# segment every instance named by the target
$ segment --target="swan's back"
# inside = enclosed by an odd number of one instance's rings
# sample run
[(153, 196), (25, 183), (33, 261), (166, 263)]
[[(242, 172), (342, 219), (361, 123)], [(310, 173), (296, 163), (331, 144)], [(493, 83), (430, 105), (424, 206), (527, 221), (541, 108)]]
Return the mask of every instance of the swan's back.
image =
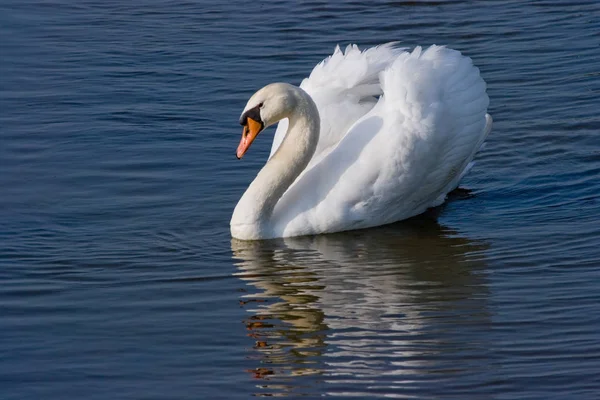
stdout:
[[(412, 53), (404, 52), (397, 55), (379, 75), (379, 88), (383, 94), (372, 108), (349, 128), (345, 130), (329, 152), (308, 167), (278, 202), (273, 216), (276, 230), (284, 237), (362, 228), (386, 224), (411, 217), (443, 202), (447, 193), (454, 189), (491, 129), (491, 118), (486, 113), (489, 102), (485, 83), (470, 58), (463, 56), (457, 51), (438, 46), (432, 46), (423, 52), (419, 46)], [(343, 126), (351, 116), (345, 116), (338, 111), (331, 120)], [(327, 110), (318, 109), (323, 115)]]
[[(333, 54), (322, 61), (314, 67), (310, 75), (301, 82), (300, 87), (310, 95), (319, 109), (321, 130), (319, 143), (309, 167), (325, 155), (336, 146), (352, 125), (374, 107), (378, 99), (383, 93), (379, 77), (381, 72), (388, 68), (405, 49), (395, 47), (393, 42), (361, 51), (356, 45), (348, 45), (343, 52), (338, 45)], [(288, 120), (282, 120), (278, 125), (273, 141), (270, 157), (274, 154), (283, 140), (288, 127)]]

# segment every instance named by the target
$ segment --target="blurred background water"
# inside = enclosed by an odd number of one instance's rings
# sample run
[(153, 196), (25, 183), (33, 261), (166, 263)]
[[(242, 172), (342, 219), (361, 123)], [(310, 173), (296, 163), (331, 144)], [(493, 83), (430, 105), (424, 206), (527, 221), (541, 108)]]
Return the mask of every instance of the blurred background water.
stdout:
[[(386, 397), (413, 398), (592, 399), (600, 392), (600, 4), (596, 1), (346, 1), (210, 2), (137, 0), (132, 2), (7, 0), (0, 2), (0, 398), (7, 399), (243, 399), (256, 396), (367, 398)], [(233, 156), (241, 133), (236, 119), (252, 92), (272, 81), (298, 82), (338, 44), (372, 45), (399, 39), (405, 46), (445, 44), (473, 58), (487, 83), (495, 127), (462, 189), (442, 207), (410, 221), (376, 229), (324, 236), (249, 243), (231, 240), (228, 225), (233, 207), (266, 158), (270, 145), (267, 133), (241, 162)]]

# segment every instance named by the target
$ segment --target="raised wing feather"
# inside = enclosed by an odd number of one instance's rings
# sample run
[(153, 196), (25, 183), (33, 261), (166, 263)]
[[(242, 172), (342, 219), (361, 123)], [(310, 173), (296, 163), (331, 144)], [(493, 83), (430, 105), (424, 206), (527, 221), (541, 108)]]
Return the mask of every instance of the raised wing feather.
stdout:
[[(378, 75), (386, 68), (390, 66), (393, 61), (403, 50), (395, 47), (394, 42), (362, 51), (355, 45), (349, 45), (343, 52), (338, 45), (333, 54), (315, 66), (309, 77), (303, 80), (300, 87), (306, 91), (316, 103), (321, 119), (321, 126), (320, 137), (317, 149), (309, 167), (324, 156), (327, 152), (333, 148), (355, 122), (373, 108), (377, 101), (377, 97), (383, 94)], [(270, 156), (274, 154), (281, 143), (288, 128), (288, 120), (282, 120), (276, 130)]]
[[(458, 185), (458, 180), (491, 129), (491, 116), (490, 125), (486, 130), (486, 111), (489, 104), (485, 83), (470, 58), (464, 57), (457, 51), (438, 46), (432, 46), (423, 52), (419, 46), (410, 54), (403, 54), (382, 77), (389, 117), (401, 119), (404, 136), (410, 150), (410, 145), (415, 146), (412, 151), (404, 151), (399, 154), (404, 167), (397, 170), (405, 176), (411, 177), (410, 183), (415, 189), (408, 197), (411, 207), (421, 212), (428, 207), (437, 206), (443, 202), (447, 193)], [(408, 167), (408, 165), (419, 165), (418, 170)], [(398, 108), (401, 112), (395, 113)]]
[[(287, 236), (362, 228), (389, 223), (413, 216), (441, 203), (447, 194), (457, 183), (491, 128), (491, 117), (485, 115), (489, 101), (485, 89), (485, 84), (470, 59), (453, 50), (438, 46), (433, 46), (424, 51), (418, 47), (412, 53), (404, 52), (380, 75), (384, 95), (374, 107), (351, 126), (330, 152), (307, 169), (288, 190), (277, 204), (274, 216), (280, 229)], [(331, 118), (332, 124), (347, 122)]]

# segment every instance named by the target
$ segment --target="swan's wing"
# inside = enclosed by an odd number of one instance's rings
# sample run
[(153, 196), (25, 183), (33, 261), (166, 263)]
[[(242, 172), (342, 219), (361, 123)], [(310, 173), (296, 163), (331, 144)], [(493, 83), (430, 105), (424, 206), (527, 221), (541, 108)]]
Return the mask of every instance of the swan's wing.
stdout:
[[(309, 77), (303, 80), (300, 87), (308, 93), (314, 100), (320, 113), (321, 123), (320, 139), (314, 156), (311, 165), (335, 146), (352, 125), (361, 117), (371, 110), (377, 101), (377, 97), (383, 94), (379, 78), (379, 74), (386, 68), (390, 66), (393, 60), (404, 50), (396, 47), (394, 42), (361, 51), (356, 45), (349, 45), (343, 52), (338, 45), (333, 54), (315, 66)], [(284, 137), (288, 127), (288, 120), (282, 120), (277, 127), (272, 145), (270, 157), (274, 154)]]
[(470, 59), (453, 50), (433, 45), (424, 52), (418, 47), (411, 53), (402, 53), (391, 66), (381, 74), (384, 95), (373, 109), (357, 121), (329, 154), (300, 177), (284, 195), (276, 207), (274, 216), (285, 236), (377, 226), (413, 216), (441, 203), (447, 194), (457, 183), (491, 128), (491, 118), (486, 117), (488, 102), (485, 84)]

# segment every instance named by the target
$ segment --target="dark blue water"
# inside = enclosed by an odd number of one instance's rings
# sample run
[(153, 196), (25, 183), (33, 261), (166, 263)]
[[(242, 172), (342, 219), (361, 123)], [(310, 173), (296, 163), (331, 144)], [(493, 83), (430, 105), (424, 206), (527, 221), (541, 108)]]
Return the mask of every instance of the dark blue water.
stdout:
[[(600, 393), (600, 6), (597, 1), (531, 1), (294, 2), (78, 1), (5, 0), (0, 5), (0, 399), (244, 399), (256, 396), (367, 398), (593, 399)], [(255, 243), (231, 241), (228, 225), (233, 207), (266, 158), (271, 143), (266, 134), (240, 162), (233, 155), (241, 134), (237, 119), (249, 95), (272, 80), (297, 83), (340, 42), (367, 46), (398, 39), (406, 46), (446, 44), (472, 57), (487, 82), (495, 127), (475, 167), (446, 205), (411, 221), (377, 229), (326, 236)]]

